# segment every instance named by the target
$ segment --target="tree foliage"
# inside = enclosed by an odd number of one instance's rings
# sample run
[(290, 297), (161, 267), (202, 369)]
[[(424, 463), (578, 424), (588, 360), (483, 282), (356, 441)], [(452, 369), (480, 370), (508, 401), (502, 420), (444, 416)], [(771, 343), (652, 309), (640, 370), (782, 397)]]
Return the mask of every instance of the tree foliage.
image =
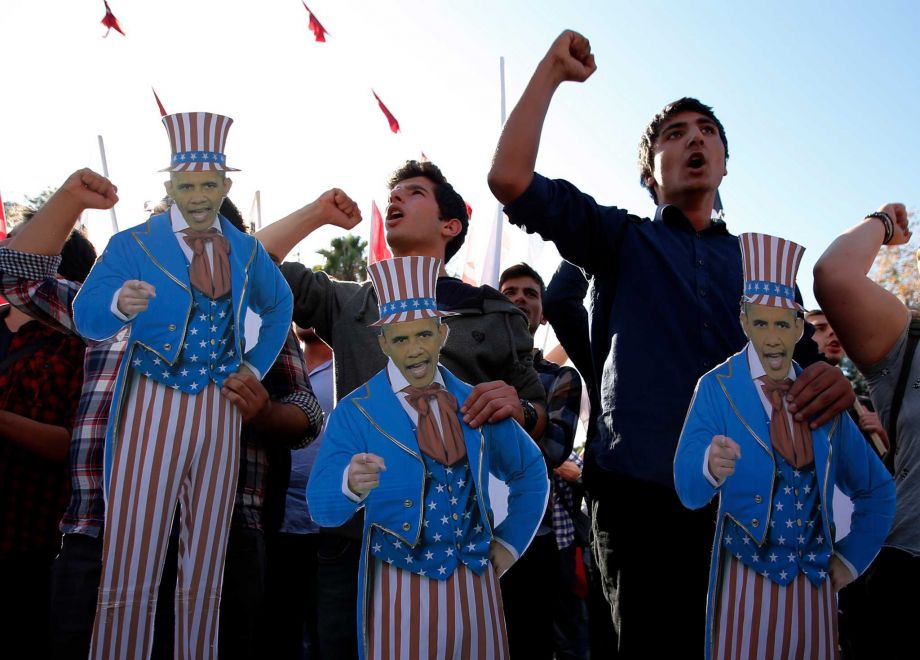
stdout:
[(886, 246), (882, 248), (869, 274), (870, 278), (895, 295), (908, 306), (914, 308), (920, 308), (920, 270), (918, 270), (918, 248), (920, 248), (920, 237), (917, 232), (920, 228), (915, 220), (917, 212), (911, 211), (910, 216), (910, 228), (913, 233), (912, 239), (905, 245), (890, 247)]
[(367, 260), (365, 254), (367, 242), (358, 236), (347, 234), (346, 236), (333, 238), (330, 243), (330, 248), (317, 250), (318, 254), (325, 258), (325, 264), (314, 266), (314, 270), (323, 270), (329, 275), (339, 280), (356, 281), (364, 281), (366, 277)]

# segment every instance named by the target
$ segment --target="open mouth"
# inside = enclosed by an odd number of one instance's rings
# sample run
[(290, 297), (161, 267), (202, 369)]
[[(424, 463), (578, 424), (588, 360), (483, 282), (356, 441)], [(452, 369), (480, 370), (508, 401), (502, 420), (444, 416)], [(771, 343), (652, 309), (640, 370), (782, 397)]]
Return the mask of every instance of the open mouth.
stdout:
[(687, 161), (687, 165), (692, 169), (697, 169), (701, 168), (706, 164), (706, 160), (704, 155), (700, 152), (696, 152), (691, 154)]
[(406, 365), (406, 370), (413, 378), (418, 379), (423, 377), (426, 375), (430, 361), (425, 359), (424, 361), (408, 365)]
[(771, 370), (778, 370), (782, 368), (786, 355), (786, 351), (781, 351), (777, 352), (764, 352), (763, 355), (764, 362), (768, 365)]
[(405, 216), (402, 211), (396, 208), (390, 208), (387, 212), (386, 219), (387, 223), (395, 222)]
[(201, 209), (197, 209), (188, 211), (189, 216), (197, 221), (201, 222), (207, 220), (211, 212), (211, 208), (205, 208)]

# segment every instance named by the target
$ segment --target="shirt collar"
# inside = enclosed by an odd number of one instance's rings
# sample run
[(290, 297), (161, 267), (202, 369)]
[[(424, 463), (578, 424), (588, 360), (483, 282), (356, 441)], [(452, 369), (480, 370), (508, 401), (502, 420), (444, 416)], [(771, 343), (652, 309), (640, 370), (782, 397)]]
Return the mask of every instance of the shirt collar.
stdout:
[[(170, 220), (173, 233), (179, 233), (188, 228), (190, 226), (174, 202), (170, 207)], [(211, 227), (216, 228), (218, 233), (222, 234), (219, 215), (215, 220)]]
[[(659, 221), (678, 228), (694, 231), (692, 226), (686, 216), (680, 208), (671, 204), (665, 204), (657, 206), (655, 217), (655, 221)], [(726, 223), (722, 219), (713, 218), (709, 227), (697, 233), (711, 233), (728, 235), (728, 231)]]
[[(399, 393), (405, 388), (411, 385), (392, 360), (388, 359), (387, 368), (387, 372), (392, 389), (394, 393)], [(439, 384), (446, 390), (446, 385), (439, 369), (436, 369), (435, 375), (433, 381)]]
[(329, 369), (333, 365), (333, 361), (330, 357), (330, 359), (318, 365), (308, 373), (308, 376), (313, 376)]
[[(751, 342), (749, 341), (746, 347), (747, 358), (752, 380), (755, 380), (766, 375), (765, 370)], [(796, 378), (796, 373), (791, 363), (790, 362), (789, 371), (787, 377), (794, 381)]]

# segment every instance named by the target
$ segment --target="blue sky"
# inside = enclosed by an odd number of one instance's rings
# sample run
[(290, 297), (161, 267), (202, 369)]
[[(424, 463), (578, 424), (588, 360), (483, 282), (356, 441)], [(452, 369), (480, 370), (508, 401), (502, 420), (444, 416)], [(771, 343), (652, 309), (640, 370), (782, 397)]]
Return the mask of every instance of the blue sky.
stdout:
[[(696, 2), (422, 2), (313, 0), (309, 3), (331, 34), (328, 44), (313, 43), (300, 0), (164, 0), (142, 3), (114, 0), (110, 4), (129, 35), (102, 37), (103, 2), (5, 0), (0, 7), (0, 45), (5, 101), (0, 117), (0, 194), (10, 202), (62, 181), (70, 171), (85, 165), (100, 169), (96, 134), (105, 135), (111, 176), (123, 193), (117, 211), (122, 228), (143, 220), (143, 201), (160, 196), (169, 147), (149, 88), (154, 85), (168, 111), (212, 110), (235, 118), (228, 142), (228, 162), (240, 167), (231, 196), (246, 213), (256, 189), (262, 190), (264, 219), (278, 218), (335, 185), (355, 196), (368, 218), (371, 199), (384, 204), (386, 175), (403, 160), (427, 152), (474, 208), (472, 249), (481, 251), (484, 228), (494, 218), (496, 205), (484, 181), (499, 131), (498, 59), (505, 56), (509, 111), (540, 58), (561, 29), (574, 28), (590, 38), (600, 68), (586, 84), (562, 86), (549, 112), (537, 169), (572, 181), (600, 200), (647, 215), (652, 203), (638, 184), (635, 149), (644, 124), (666, 102), (690, 94), (712, 105), (726, 127), (731, 154), (722, 192), (730, 230), (775, 233), (807, 246), (799, 282), (811, 303), (811, 264), (837, 234), (886, 201), (900, 201), (917, 208), (920, 137), (913, 124), (920, 98), (918, 77), (920, 12), (915, 3), (796, 2), (758, 3)], [(373, 86), (404, 127), (400, 135), (391, 135), (370, 94)], [(321, 261), (313, 252), (338, 233), (330, 229), (319, 232), (299, 250), (305, 263)], [(110, 224), (106, 214), (88, 216), (93, 239), (103, 243)], [(535, 257), (542, 272), (550, 273), (556, 261), (549, 247)], [(509, 262), (524, 257), (525, 242), (512, 236)]]

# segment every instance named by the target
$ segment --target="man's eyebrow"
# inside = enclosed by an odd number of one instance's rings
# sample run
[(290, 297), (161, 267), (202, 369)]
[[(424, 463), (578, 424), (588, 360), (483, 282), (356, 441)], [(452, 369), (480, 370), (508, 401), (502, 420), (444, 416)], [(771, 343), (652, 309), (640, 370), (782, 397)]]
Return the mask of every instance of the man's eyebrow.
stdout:
[(676, 121), (665, 125), (660, 131), (662, 134), (667, 132), (670, 130), (677, 128), (686, 128), (689, 122), (681, 120), (682, 121)]

